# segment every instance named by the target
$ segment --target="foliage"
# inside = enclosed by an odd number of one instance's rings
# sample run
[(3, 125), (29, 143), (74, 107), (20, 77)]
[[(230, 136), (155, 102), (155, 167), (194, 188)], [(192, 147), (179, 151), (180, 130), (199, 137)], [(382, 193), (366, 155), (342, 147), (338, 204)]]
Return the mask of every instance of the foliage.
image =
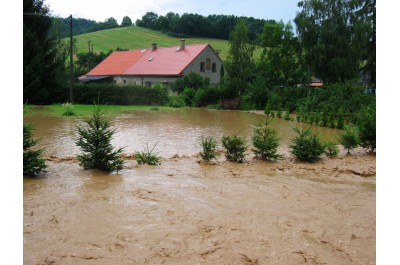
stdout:
[(23, 174), (29, 176), (36, 176), (43, 172), (43, 171), (47, 166), (45, 165), (45, 161), (41, 156), (43, 149), (34, 150), (30, 149), (37, 144), (38, 140), (33, 139), (32, 135), (33, 127), (31, 124), (24, 125), (23, 126)]
[(135, 155), (136, 159), (139, 164), (157, 165), (161, 164), (161, 158), (154, 150), (156, 146), (155, 144), (152, 149), (149, 149), (148, 144), (147, 144), (143, 151), (139, 152), (136, 152)]
[(260, 156), (264, 159), (269, 159), (271, 160), (276, 159), (280, 159), (283, 155), (277, 154), (277, 149), (279, 145), (279, 141), (278, 132), (269, 126), (268, 120), (266, 120), (265, 124), (259, 124), (254, 127), (252, 135), (253, 151), (255, 155)]
[(180, 95), (173, 95), (169, 97), (169, 99), (168, 106), (176, 108), (177, 107), (186, 107), (185, 98), (183, 94), (178, 94)]
[(211, 137), (202, 137), (201, 139), (201, 143), (203, 150), (203, 152), (200, 152), (200, 155), (204, 161), (209, 161), (216, 158), (217, 154), (217, 143), (215, 139)]
[(252, 59), (255, 47), (251, 42), (248, 35), (248, 27), (244, 19), (240, 19), (231, 34), (229, 42), (229, 50), (227, 59), (225, 63), (226, 75), (226, 82), (230, 97), (234, 98), (241, 94), (245, 92), (252, 77), (252, 73), (254, 66)]
[(267, 117), (269, 117), (271, 113), (271, 109), (269, 101), (268, 101), (265, 108), (264, 113)]
[(349, 126), (344, 126), (345, 132), (340, 135), (340, 137), (339, 141), (344, 147), (348, 152), (346, 153), (350, 154), (350, 150), (351, 150), (355, 148), (359, 145), (358, 133), (357, 130)]
[(77, 156), (80, 165), (85, 169), (98, 169), (109, 172), (122, 169), (124, 161), (120, 156), (124, 148), (121, 148), (114, 150), (111, 144), (111, 140), (116, 130), (110, 129), (110, 120), (106, 115), (105, 111), (101, 109), (99, 105), (95, 105), (93, 113), (91, 117), (85, 121), (88, 128), (80, 127), (77, 128), (78, 136), (76, 140), (76, 144), (83, 152), (83, 154)]
[(239, 106), (240, 110), (252, 110), (256, 109), (256, 104), (252, 101), (250, 96), (249, 94), (245, 94), (245, 95), (240, 96), (240, 104)]
[(304, 129), (295, 128), (293, 129), (297, 134), (292, 140), (292, 144), (289, 146), (291, 150), (291, 154), (293, 155), (301, 161), (314, 162), (320, 159), (320, 157), (324, 152), (324, 146), (321, 142), (318, 135), (311, 132), (310, 128), (305, 130)]
[(342, 109), (340, 109), (338, 113), (337, 123), (336, 128), (341, 130), (344, 129), (344, 115)]
[(75, 76), (78, 77), (86, 74), (99, 64), (107, 57), (111, 54), (112, 51), (110, 51), (106, 53), (101, 52), (99, 53), (90, 52), (84, 53), (78, 53), (76, 63)]
[(281, 106), (279, 106), (277, 112), (277, 118), (282, 118), (282, 110)]
[(62, 106), (64, 110), (62, 114), (64, 116), (74, 116), (77, 114), (73, 111), (74, 105), (68, 102), (67, 102), (63, 104), (62, 105)]
[(261, 36), (261, 46), (263, 49), (258, 65), (258, 74), (263, 78), (264, 84), (268, 86), (295, 85), (307, 82), (308, 78), (308, 73), (305, 67), (303, 52), (298, 38), (293, 34), (293, 27), (290, 22), (285, 25), (282, 21), (278, 22), (273, 21), (271, 22), (265, 23), (263, 33)]
[(205, 88), (209, 86), (210, 80), (209, 78), (205, 77), (203, 77), (199, 74), (194, 72), (190, 72), (189, 74), (184, 76), (183, 78), (177, 79), (175, 83), (173, 84), (172, 89), (175, 92), (181, 93), (183, 92), (185, 88), (192, 88), (192, 89), (196, 90), (200, 88)]
[[(92, 104), (98, 97), (100, 95), (103, 101), (108, 104), (119, 105), (165, 105), (169, 103), (168, 89), (161, 86), (147, 87), (131, 85), (121, 86), (110, 83), (95, 83), (91, 84), (74, 84), (74, 103), (79, 104)], [(69, 99), (68, 88), (66, 88), (57, 99), (59, 101), (64, 102)]]
[(132, 26), (132, 19), (131, 21), (130, 17), (126, 16), (124, 16), (121, 23), (121, 27), (125, 27)]
[(336, 157), (339, 153), (339, 148), (335, 142), (329, 141), (325, 143), (324, 144), (325, 150), (325, 154), (328, 156), (332, 157)]
[(289, 110), (285, 111), (284, 119), (287, 120), (291, 120), (290, 112), (288, 111)]
[(67, 51), (65, 44), (61, 42), (58, 36), (49, 34), (51, 23), (50, 13), (49, 9), (42, 0), (23, 0), (23, 10), (24, 14), (23, 19), (23, 92), (24, 102), (28, 102), (32, 104), (46, 104), (51, 103), (59, 88), (65, 86), (66, 74), (65, 62)]
[[(297, 15), (295, 19), (298, 33), (305, 51), (306, 60), (308, 65), (315, 75), (330, 83), (341, 82), (354, 78), (358, 75), (360, 67), (368, 52), (367, 47), (370, 39), (373, 35), (371, 21), (362, 16), (357, 13), (360, 7), (356, 2), (372, 2), (368, 0), (361, 1), (331, 0), (316, 1), (312, 0), (304, 0), (299, 2), (299, 6), (301, 10)], [(375, 0), (370, 11), (375, 14)]]
[(359, 113), (357, 117), (357, 126), (359, 134), (360, 145), (364, 148), (368, 149), (372, 152), (375, 150), (376, 146), (376, 109), (375, 105), (371, 105), (371, 106), (366, 107), (362, 110)]
[(222, 144), (226, 151), (225, 155), (227, 160), (229, 161), (241, 163), (245, 161), (245, 160), (246, 143), (244, 138), (235, 134), (233, 135), (223, 136), (222, 139)]

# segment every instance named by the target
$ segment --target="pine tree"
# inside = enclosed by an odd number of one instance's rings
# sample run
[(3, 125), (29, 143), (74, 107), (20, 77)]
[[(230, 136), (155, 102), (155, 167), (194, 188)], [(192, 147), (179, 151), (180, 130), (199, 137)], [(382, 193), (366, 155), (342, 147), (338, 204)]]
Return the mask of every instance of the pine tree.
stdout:
[(30, 124), (26, 125), (23, 125), (23, 174), (29, 176), (36, 176), (40, 174), (47, 167), (45, 164), (45, 160), (41, 157), (42, 152), (43, 154), (43, 149), (33, 150), (30, 149), (37, 144), (38, 140), (33, 139), (32, 136), (33, 126)]
[(96, 104), (92, 117), (86, 121), (88, 128), (78, 127), (78, 137), (76, 141), (76, 145), (79, 146), (84, 153), (78, 156), (77, 158), (81, 166), (85, 169), (98, 169), (111, 172), (113, 171), (122, 169), (124, 161), (120, 156), (124, 148), (120, 148), (114, 151), (111, 144), (111, 140), (115, 132), (115, 130), (110, 129), (110, 119), (105, 115), (105, 111), (101, 109), (99, 105)]

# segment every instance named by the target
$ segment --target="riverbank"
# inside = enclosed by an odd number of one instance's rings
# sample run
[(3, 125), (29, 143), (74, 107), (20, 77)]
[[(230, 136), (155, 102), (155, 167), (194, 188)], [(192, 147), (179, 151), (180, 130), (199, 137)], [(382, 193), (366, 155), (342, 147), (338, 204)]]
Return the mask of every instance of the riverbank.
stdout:
[(110, 175), (96, 170), (82, 170), (73, 159), (52, 157), (47, 162), (49, 168), (45, 176), (35, 179), (24, 178), (24, 264), (231, 264), (375, 264), (376, 224), (376, 156), (358, 148), (349, 157), (342, 148), (338, 158), (324, 158), (315, 164), (301, 163), (287, 155), (282, 161), (270, 162), (257, 159), (248, 154), (246, 163), (238, 164), (225, 161), (223, 154), (212, 164), (201, 162), (199, 156), (175, 156), (165, 159), (160, 166), (137, 165), (136, 161), (128, 160), (123, 170)]

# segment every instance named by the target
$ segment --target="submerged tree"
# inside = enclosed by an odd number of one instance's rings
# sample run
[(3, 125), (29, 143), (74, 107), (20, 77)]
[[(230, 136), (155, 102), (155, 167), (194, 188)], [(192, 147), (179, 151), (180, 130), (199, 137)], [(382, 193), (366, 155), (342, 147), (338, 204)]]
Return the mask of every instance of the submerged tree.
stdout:
[(30, 123), (27, 125), (23, 125), (23, 174), (29, 176), (36, 176), (40, 174), (47, 166), (45, 164), (45, 160), (41, 156), (43, 149), (34, 150), (30, 149), (35, 146), (38, 140), (33, 139), (32, 135), (33, 127)]
[(120, 156), (124, 148), (120, 148), (114, 151), (111, 144), (111, 140), (115, 132), (115, 130), (110, 129), (110, 119), (106, 116), (105, 111), (101, 109), (96, 103), (92, 117), (86, 121), (88, 128), (78, 127), (78, 137), (76, 141), (76, 145), (79, 146), (84, 153), (77, 157), (80, 164), (84, 169), (98, 169), (111, 172), (113, 171), (122, 169), (124, 161)]

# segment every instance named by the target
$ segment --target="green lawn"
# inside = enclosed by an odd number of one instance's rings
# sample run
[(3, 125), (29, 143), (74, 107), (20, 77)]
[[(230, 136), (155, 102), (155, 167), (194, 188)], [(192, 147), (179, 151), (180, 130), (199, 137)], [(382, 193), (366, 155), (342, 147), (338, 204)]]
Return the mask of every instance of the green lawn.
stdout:
[[(67, 110), (60, 104), (54, 104), (52, 105), (44, 106), (28, 105), (24, 106), (24, 115), (27, 116), (37, 115), (56, 116), (63, 116), (63, 113)], [(133, 106), (115, 105), (101, 105), (102, 109), (106, 110), (108, 114), (114, 115), (126, 111), (146, 111), (169, 110), (174, 108), (161, 106), (154, 107), (156, 106), (147, 106), (137, 105)], [(82, 116), (86, 117), (91, 115), (94, 110), (94, 105), (75, 104), (72, 109), (76, 116)]]

